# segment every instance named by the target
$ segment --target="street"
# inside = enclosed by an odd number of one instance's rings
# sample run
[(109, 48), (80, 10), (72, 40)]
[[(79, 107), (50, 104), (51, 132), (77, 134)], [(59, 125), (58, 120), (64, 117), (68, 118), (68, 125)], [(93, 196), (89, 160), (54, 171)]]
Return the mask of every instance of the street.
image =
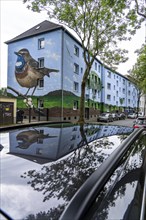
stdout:
[(127, 119), (123, 120), (119, 120), (112, 122), (111, 122), (108, 124), (117, 125), (124, 126), (128, 126), (132, 127), (133, 125), (133, 123), (134, 119)]

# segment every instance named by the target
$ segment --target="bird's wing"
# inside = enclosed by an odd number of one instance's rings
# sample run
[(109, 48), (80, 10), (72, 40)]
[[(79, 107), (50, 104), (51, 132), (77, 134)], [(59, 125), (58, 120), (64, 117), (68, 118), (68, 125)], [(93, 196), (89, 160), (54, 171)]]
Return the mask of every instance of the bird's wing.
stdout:
[(39, 62), (32, 58), (32, 59), (29, 60), (29, 65), (34, 68), (37, 69), (39, 68)]
[(43, 74), (44, 75), (48, 75), (46, 76), (50, 77), (49, 73), (52, 72), (59, 72), (59, 70), (55, 69), (51, 69), (47, 68), (43, 67), (45, 68), (41, 68), (40, 70)]

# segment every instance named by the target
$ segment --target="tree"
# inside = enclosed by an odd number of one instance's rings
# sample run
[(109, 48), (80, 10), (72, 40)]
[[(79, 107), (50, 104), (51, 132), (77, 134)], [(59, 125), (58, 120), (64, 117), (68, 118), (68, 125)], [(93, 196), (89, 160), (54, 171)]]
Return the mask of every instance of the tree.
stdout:
[(146, 19), (146, 7), (145, 6), (146, 0), (135, 0), (135, 5), (138, 16), (139, 15)]
[(146, 94), (146, 45), (142, 45), (141, 49), (136, 51), (138, 55), (138, 56), (137, 60), (135, 64), (131, 70), (129, 72), (128, 78), (137, 86), (138, 90), (138, 103), (137, 107), (139, 110), (139, 106), (140, 98), (142, 94)]
[(131, 70), (129, 70), (129, 76), (131, 80), (135, 83), (141, 92), (146, 93), (146, 45), (142, 45), (141, 49), (136, 51), (136, 52), (138, 55), (138, 56), (137, 60), (135, 64)]
[(85, 91), (86, 83), (92, 67), (92, 65), (96, 57), (100, 57), (101, 62), (102, 61), (114, 69), (120, 62), (126, 62), (127, 58), (126, 56), (127, 50), (118, 48), (117, 43), (118, 41), (129, 40), (131, 39), (130, 35), (134, 35), (136, 33), (136, 29), (140, 28), (141, 23), (143, 20), (143, 18), (139, 17), (135, 9), (131, 5), (131, 1), (119, 0), (61, 0), (23, 0), (24, 3), (28, 3), (27, 8), (35, 12), (41, 12), (42, 10), (46, 10), (48, 14), (50, 19), (57, 19), (57, 21), (65, 25), (75, 31), (79, 38), (82, 45), (84, 59), (86, 66), (83, 77), (81, 85), (80, 112), (79, 122), (83, 124), (84, 120)]

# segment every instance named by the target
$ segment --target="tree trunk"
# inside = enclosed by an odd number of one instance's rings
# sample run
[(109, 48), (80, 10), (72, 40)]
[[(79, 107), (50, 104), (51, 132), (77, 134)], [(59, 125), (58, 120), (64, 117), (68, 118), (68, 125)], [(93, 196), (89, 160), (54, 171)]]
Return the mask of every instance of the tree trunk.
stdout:
[(85, 118), (84, 120), (85, 114), (85, 87), (86, 83), (84, 79), (81, 84), (81, 90), (80, 105), (80, 110), (79, 121), (78, 122), (82, 124), (83, 123), (85, 122)]
[(146, 114), (146, 93), (144, 96), (144, 117)]
[(138, 116), (139, 108), (140, 102), (141, 92), (139, 92), (138, 95), (137, 108), (137, 118)]
[(87, 68), (86, 68), (82, 81), (81, 86), (81, 90), (80, 105), (80, 113), (78, 123), (82, 124), (85, 123), (85, 90), (87, 79), (89, 75), (91, 67), (93, 62), (92, 63), (91, 62)]

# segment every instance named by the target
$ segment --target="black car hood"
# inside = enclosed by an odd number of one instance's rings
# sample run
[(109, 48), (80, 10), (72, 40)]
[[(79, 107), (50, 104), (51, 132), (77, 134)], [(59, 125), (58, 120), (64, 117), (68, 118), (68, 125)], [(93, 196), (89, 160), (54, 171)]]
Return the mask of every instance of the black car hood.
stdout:
[(54, 125), (36, 126), (20, 129), (13, 129), (6, 132), (1, 132), (0, 136), (1, 144), (1, 208), (15, 220), (30, 219), (40, 220), (51, 219), (58, 219), (62, 212), (76, 192), (86, 180), (103, 162), (111, 153), (133, 130), (133, 128), (116, 126), (94, 125), (87, 124), (83, 126), (67, 124)]

